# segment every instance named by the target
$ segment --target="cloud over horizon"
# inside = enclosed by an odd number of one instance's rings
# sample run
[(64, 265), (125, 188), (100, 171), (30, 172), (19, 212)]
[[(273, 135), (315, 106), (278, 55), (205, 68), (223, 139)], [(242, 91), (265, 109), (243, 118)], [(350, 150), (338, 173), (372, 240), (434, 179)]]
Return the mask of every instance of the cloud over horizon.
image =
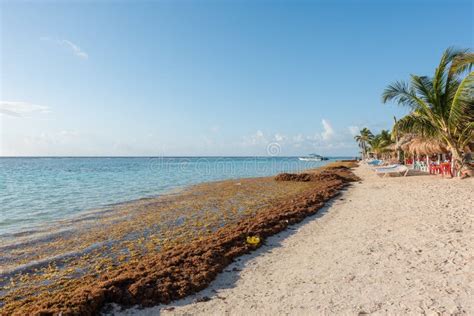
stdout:
[(347, 128), (336, 130), (328, 119), (322, 119), (321, 124), (323, 130), (312, 135), (305, 135), (301, 133), (294, 135), (286, 135), (279, 132), (272, 134), (265, 133), (261, 130), (257, 130), (254, 134), (244, 137), (240, 145), (245, 148), (252, 148), (263, 154), (268, 145), (273, 144), (277, 144), (281, 147), (282, 155), (295, 155), (307, 153), (314, 151), (320, 151), (321, 154), (336, 154), (345, 150), (352, 150), (356, 148), (356, 144), (353, 140), (352, 132), (352, 128)]

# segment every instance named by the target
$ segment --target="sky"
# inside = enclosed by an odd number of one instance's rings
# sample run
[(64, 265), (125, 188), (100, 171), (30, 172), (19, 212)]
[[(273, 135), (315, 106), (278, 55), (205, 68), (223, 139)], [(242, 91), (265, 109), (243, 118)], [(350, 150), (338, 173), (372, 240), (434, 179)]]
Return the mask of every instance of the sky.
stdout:
[(289, 156), (315, 153), (331, 156), (355, 156), (359, 150), (352, 137), (362, 128), (368, 127), (375, 132), (392, 127), (394, 116), (401, 118), (408, 110), (392, 104), (381, 104), (381, 93), (387, 85), (397, 80), (408, 79), (410, 74), (432, 75), (443, 51), (450, 46), (472, 49), (474, 41), (474, 1), (198, 1), (0, 1), (0, 156), (235, 156), (272, 155)]

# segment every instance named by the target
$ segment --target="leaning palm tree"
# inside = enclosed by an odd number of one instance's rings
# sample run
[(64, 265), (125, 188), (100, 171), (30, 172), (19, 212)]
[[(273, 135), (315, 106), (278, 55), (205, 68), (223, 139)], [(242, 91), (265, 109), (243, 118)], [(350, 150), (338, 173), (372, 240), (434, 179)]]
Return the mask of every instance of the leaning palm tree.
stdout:
[(383, 102), (394, 101), (401, 105), (408, 107), (412, 110), (409, 114), (397, 121), (394, 127), (394, 131), (398, 136), (402, 133), (413, 133), (423, 137), (429, 137), (439, 139), (449, 147), (458, 170), (462, 168), (464, 164), (462, 152), (473, 141), (474, 133), (474, 72), (469, 72), (474, 64), (474, 55), (467, 50), (456, 50), (449, 47), (444, 53), (433, 77), (411, 75), (410, 83), (399, 81), (387, 87), (384, 91), (382, 97)]
[(373, 138), (374, 137), (372, 133), (369, 129), (365, 127), (361, 131), (360, 129), (360, 134), (355, 136), (354, 138), (358, 143), (362, 153), (363, 159), (365, 159), (367, 154), (368, 149), (368, 145), (369, 143)]

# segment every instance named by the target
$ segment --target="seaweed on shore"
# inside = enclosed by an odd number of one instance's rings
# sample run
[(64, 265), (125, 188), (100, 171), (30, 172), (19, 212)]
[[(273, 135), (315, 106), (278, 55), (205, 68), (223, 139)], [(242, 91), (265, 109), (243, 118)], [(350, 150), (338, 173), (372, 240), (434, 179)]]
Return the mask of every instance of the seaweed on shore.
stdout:
[(100, 271), (97, 276), (87, 275), (75, 280), (70, 280), (65, 290), (45, 291), (37, 295), (18, 300), (10, 300), (4, 305), (2, 313), (20, 315), (30, 314), (45, 315), (92, 315), (98, 313), (105, 304), (114, 302), (126, 306), (138, 305), (143, 306), (151, 306), (182, 298), (205, 288), (229, 264), (237, 257), (259, 247), (262, 243), (254, 244), (246, 242), (248, 236), (258, 236), (260, 240), (284, 230), (288, 225), (294, 224), (315, 213), (323, 206), (326, 201), (337, 195), (342, 188), (356, 179), (349, 170), (341, 168), (319, 170), (311, 175), (316, 179), (305, 190), (264, 206), (259, 212), (253, 213), (197, 239), (188, 243), (175, 244), (157, 253), (151, 252), (142, 256), (137, 260), (130, 260), (105, 271)]

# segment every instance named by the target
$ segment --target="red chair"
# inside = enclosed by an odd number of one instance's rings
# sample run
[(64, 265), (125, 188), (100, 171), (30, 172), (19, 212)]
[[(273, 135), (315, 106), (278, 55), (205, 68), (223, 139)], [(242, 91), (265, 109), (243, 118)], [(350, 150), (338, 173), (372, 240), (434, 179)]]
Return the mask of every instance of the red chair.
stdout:
[(441, 169), (443, 176), (446, 175), (450, 175), (452, 177), (451, 163), (445, 163), (441, 164)]
[(442, 173), (442, 169), (440, 165), (436, 164), (431, 164), (430, 167), (430, 174), (440, 174)]

